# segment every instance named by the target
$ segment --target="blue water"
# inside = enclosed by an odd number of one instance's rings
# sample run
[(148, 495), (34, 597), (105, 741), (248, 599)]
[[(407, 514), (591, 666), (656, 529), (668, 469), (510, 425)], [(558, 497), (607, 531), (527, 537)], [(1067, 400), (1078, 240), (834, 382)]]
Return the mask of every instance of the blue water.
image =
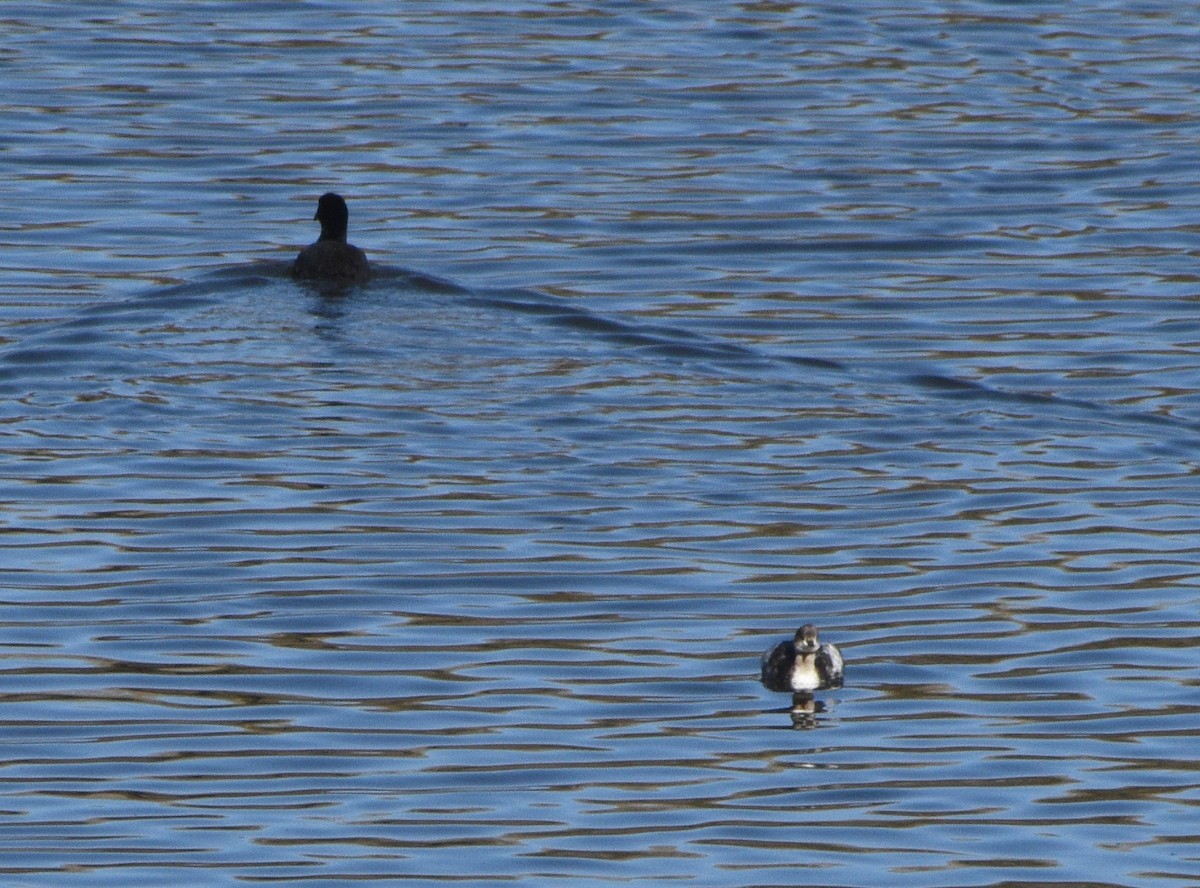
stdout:
[[(1197, 262), (1197, 8), (1175, 4), (894, 4), (432, 3), (7, 4), (0, 179), (0, 882), (15, 886), (318, 884), (679, 884), (746, 886), (1177, 886), (1197, 883), (1200, 589), (1200, 281)], [(286, 265), (316, 235), (315, 198), (327, 189), (347, 195), (352, 235), (378, 271), (371, 285), (339, 294), (294, 284)], [(806, 710), (757, 683), (760, 651), (810, 620), (845, 653), (848, 680)]]

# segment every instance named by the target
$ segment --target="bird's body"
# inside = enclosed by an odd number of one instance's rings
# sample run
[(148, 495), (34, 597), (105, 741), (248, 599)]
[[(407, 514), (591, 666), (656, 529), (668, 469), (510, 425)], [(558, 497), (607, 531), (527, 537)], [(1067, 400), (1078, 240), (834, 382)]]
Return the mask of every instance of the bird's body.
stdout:
[(321, 235), (317, 241), (304, 249), (297, 257), (291, 268), (292, 275), (297, 279), (341, 284), (364, 283), (370, 279), (370, 266), (362, 250), (347, 242), (348, 212), (344, 199), (331, 191), (320, 198), (314, 219), (321, 221)]
[(326, 240), (319, 240), (302, 251), (293, 264), (292, 273), (294, 277), (304, 280), (329, 281), (352, 283), (363, 283), (369, 280), (370, 272), (366, 257), (362, 250), (348, 243)]
[(793, 639), (779, 642), (763, 655), (761, 669), (761, 682), (767, 689), (774, 691), (790, 691), (795, 694), (810, 694), (814, 691), (841, 687), (844, 674), (844, 662), (839, 650), (832, 644), (819, 642), (816, 628), (810, 623), (797, 630)]

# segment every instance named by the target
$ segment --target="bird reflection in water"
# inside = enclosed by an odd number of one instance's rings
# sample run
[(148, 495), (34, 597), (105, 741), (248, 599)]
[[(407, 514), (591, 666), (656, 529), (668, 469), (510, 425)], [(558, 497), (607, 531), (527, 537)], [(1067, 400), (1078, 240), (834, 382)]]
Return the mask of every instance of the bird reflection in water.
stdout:
[(816, 726), (820, 714), (826, 713), (826, 706), (824, 702), (814, 698), (811, 693), (793, 693), (792, 704), (789, 711), (793, 726), (797, 728), (811, 728)]

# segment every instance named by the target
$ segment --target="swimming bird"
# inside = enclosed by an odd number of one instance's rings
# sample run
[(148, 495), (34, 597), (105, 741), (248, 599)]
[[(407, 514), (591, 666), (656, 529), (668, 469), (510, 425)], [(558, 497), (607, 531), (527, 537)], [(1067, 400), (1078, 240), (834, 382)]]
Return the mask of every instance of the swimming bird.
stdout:
[(805, 624), (796, 631), (793, 639), (779, 642), (763, 655), (761, 670), (761, 682), (770, 691), (789, 691), (799, 695), (810, 695), (813, 691), (842, 687), (845, 664), (839, 650), (832, 644), (819, 642), (817, 628), (811, 624)]
[(321, 223), (321, 233), (318, 240), (301, 251), (291, 267), (292, 276), (297, 279), (345, 284), (366, 282), (370, 276), (370, 267), (362, 250), (347, 242), (348, 210), (345, 200), (338, 194), (330, 192), (320, 197), (314, 219)]

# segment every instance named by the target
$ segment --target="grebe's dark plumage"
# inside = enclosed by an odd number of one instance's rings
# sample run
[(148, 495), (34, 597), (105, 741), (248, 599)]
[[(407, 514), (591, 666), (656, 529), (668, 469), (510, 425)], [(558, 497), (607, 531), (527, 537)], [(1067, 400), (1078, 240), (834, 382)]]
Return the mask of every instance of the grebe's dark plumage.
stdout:
[(348, 209), (344, 200), (340, 195), (330, 192), (321, 196), (314, 219), (321, 223), (321, 233), (319, 239), (300, 253), (292, 266), (292, 276), (299, 279), (347, 284), (366, 282), (370, 276), (370, 267), (362, 250), (347, 242)]
[(793, 639), (780, 642), (765, 653), (762, 658), (761, 681), (766, 688), (773, 691), (790, 691), (795, 694), (810, 694), (814, 691), (840, 687), (843, 683), (844, 665), (840, 651), (832, 644), (819, 642), (817, 630), (812, 624), (806, 624), (797, 630)]

